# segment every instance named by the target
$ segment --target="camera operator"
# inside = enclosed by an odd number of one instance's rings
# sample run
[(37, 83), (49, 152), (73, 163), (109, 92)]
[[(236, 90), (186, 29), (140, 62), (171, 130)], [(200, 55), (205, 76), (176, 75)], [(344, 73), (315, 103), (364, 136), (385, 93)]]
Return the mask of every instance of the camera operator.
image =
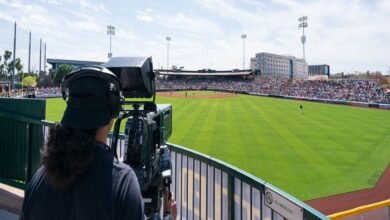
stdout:
[[(132, 168), (118, 161), (113, 155), (106, 143), (114, 119), (118, 116), (120, 109), (120, 84), (116, 76), (104, 68), (91, 67), (77, 70), (64, 77), (63, 86), (67, 89), (63, 94), (67, 104), (61, 123), (50, 128), (48, 140), (41, 152), (41, 166), (31, 180), (26, 191), (20, 219), (59, 219), (144, 219), (143, 202), (137, 178)], [(176, 205), (174, 200), (164, 196), (164, 219), (171, 219), (176, 218)]]

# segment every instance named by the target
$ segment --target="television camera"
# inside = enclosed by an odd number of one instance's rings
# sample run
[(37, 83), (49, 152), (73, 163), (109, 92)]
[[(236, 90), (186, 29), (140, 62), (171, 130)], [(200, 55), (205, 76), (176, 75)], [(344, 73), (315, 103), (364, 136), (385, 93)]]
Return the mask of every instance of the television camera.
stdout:
[[(166, 143), (172, 132), (172, 106), (167, 104), (159, 105), (155, 104), (155, 96), (156, 96), (153, 66), (151, 58), (145, 57), (112, 57), (104, 66), (114, 73), (120, 80), (122, 87), (122, 93), (125, 98), (122, 108), (123, 108), (114, 126), (114, 131), (111, 144), (114, 154), (118, 159), (117, 148), (120, 126), (122, 120), (127, 119), (125, 126), (125, 134), (123, 162), (131, 166), (136, 173), (141, 191), (145, 204), (145, 215), (148, 217), (159, 214), (161, 207), (161, 199), (165, 190), (170, 190), (169, 188), (172, 181), (170, 153)], [(132, 105), (132, 109), (125, 108)]]

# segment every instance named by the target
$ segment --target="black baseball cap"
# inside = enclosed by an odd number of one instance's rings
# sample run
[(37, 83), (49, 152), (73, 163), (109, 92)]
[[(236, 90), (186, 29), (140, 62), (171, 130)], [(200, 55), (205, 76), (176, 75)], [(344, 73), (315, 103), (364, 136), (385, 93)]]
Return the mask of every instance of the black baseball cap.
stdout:
[(109, 84), (106, 80), (91, 76), (83, 77), (76, 79), (69, 84), (65, 92), (67, 93), (67, 106), (61, 121), (62, 125), (69, 128), (86, 129), (92, 129), (102, 127), (108, 124), (112, 119), (110, 111), (109, 94)]

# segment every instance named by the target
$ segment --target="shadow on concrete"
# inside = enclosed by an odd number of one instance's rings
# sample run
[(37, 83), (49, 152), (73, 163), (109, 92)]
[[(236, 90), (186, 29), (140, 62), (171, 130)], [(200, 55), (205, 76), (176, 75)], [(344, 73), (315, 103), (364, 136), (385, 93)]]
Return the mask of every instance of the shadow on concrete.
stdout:
[(9, 212), (5, 210), (0, 209), (0, 219), (3, 220), (18, 220), (19, 218), (19, 216), (13, 213)]

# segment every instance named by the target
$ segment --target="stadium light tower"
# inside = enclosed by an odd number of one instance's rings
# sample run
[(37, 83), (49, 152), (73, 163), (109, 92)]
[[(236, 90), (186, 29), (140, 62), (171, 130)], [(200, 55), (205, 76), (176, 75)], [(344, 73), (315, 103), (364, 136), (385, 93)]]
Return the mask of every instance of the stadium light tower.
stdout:
[(245, 40), (247, 37), (247, 35), (246, 34), (242, 34), (241, 37), (242, 40), (243, 38), (243, 68), (245, 71)]
[(31, 30), (29, 33), (29, 46), (28, 61), (28, 73), (31, 73), (30, 64), (31, 66)]
[(109, 49), (108, 58), (111, 58), (112, 57), (111, 46), (111, 42), (112, 36), (115, 36), (115, 27), (111, 25), (108, 25), (107, 28), (107, 33), (110, 37), (110, 45)]
[(14, 36), (13, 53), (13, 59), (12, 66), (11, 83), (11, 89), (14, 89), (15, 81), (15, 64), (16, 48), (16, 33), (17, 25), (15, 20), (14, 27)]
[(167, 44), (167, 69), (169, 69), (169, 42), (171, 41), (171, 37), (167, 36), (166, 38)]
[(301, 42), (303, 46), (303, 58), (305, 61), (305, 46), (306, 38), (305, 34), (304, 29), (308, 27), (308, 23), (307, 20), (308, 20), (307, 16), (303, 16), (299, 18), (298, 19), (299, 23), (298, 28), (303, 30), (303, 32), (301, 38)]

